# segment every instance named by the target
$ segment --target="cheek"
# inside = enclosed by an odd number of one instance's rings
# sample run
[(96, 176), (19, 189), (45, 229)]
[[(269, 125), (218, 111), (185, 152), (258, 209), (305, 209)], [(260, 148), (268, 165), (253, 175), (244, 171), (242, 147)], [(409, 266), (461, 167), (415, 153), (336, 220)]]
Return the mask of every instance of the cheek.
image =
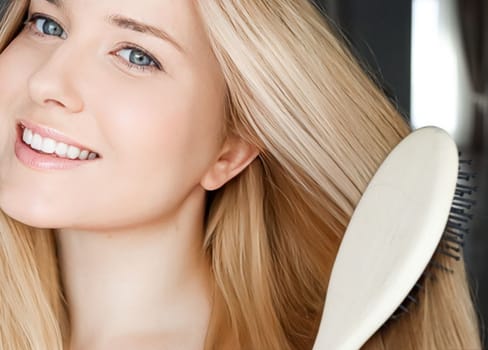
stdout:
[(99, 122), (104, 133), (104, 138), (109, 142), (114, 156), (124, 164), (128, 164), (128, 159), (136, 159), (140, 166), (145, 169), (164, 168), (170, 167), (175, 170), (183, 168), (189, 171), (194, 167), (192, 173), (201, 172), (214, 158), (218, 150), (219, 142), (218, 138), (222, 117), (215, 107), (216, 103), (212, 103), (212, 108), (205, 107), (204, 102), (200, 102), (201, 97), (188, 88), (175, 88), (176, 83), (170, 82), (165, 85), (173, 85), (171, 89), (162, 84), (158, 86), (146, 85), (137, 90), (137, 94), (132, 91), (113, 91), (107, 99), (98, 105), (101, 110)]
[(0, 107), (3, 111), (5, 107), (11, 105), (13, 101), (18, 100), (21, 95), (27, 93), (27, 84), (29, 77), (32, 73), (33, 69), (38, 65), (39, 57), (39, 53), (28, 49), (22, 42), (22, 38), (16, 38), (0, 55), (0, 100), (2, 103)]
[[(142, 85), (138, 88), (119, 88), (124, 85), (110, 83), (102, 87), (107, 93), (101, 98), (91, 98), (87, 106), (90, 114), (95, 115), (104, 145), (102, 152), (104, 160), (100, 164), (100, 172), (90, 188), (103, 188), (103, 192), (110, 200), (106, 207), (116, 212), (124, 213), (131, 212), (134, 217), (130, 219), (153, 216), (159, 213), (169, 211), (180, 203), (199, 183), (203, 175), (217, 156), (219, 149), (219, 133), (222, 117), (215, 108), (216, 103), (209, 104), (214, 109), (202, 108), (201, 97), (192, 92), (197, 89), (174, 89), (175, 84), (167, 83), (172, 89), (166, 88), (162, 84), (158, 86)], [(135, 209), (131, 203), (139, 203)]]
[(13, 41), (8, 48), (0, 54), (0, 140), (4, 140), (7, 136), (6, 133), (10, 131), (14, 119), (12, 115), (12, 111), (15, 110), (14, 104), (23, 99), (21, 97), (25, 92), (25, 88), (28, 74), (26, 67), (30, 66), (25, 57), (20, 48)]
[(0, 55), (0, 194), (2, 194), (4, 188), (8, 187), (9, 183), (13, 181), (11, 173), (15, 163), (14, 146), (16, 135), (15, 121), (16, 113), (19, 109), (20, 104), (25, 102), (26, 89), (29, 72), (27, 67), (31, 67), (32, 65), (22, 46), (18, 44), (18, 41), (13, 41)]
[[(15, 119), (21, 117), (25, 117), (24, 113), (31, 102), (29, 94), (28, 83), (30, 78), (33, 74), (38, 66), (42, 63), (44, 53), (29, 46), (21, 34), (0, 54), (0, 152), (5, 149), (5, 140), (8, 140), (8, 147), (15, 136)], [(4, 159), (0, 153), (0, 162)]]

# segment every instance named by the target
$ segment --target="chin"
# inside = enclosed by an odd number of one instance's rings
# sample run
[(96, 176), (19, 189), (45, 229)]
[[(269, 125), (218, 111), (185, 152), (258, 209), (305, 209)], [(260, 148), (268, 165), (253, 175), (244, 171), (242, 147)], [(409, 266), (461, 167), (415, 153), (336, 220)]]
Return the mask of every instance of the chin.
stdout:
[[(10, 205), (10, 206), (0, 202), (0, 210), (6, 215), (12, 219), (21, 223), (25, 225), (37, 228), (46, 229), (55, 228), (60, 224), (59, 219), (55, 217), (54, 213), (49, 213), (45, 210), (40, 210), (24, 206), (22, 207)], [(60, 214), (57, 215), (59, 218)]]

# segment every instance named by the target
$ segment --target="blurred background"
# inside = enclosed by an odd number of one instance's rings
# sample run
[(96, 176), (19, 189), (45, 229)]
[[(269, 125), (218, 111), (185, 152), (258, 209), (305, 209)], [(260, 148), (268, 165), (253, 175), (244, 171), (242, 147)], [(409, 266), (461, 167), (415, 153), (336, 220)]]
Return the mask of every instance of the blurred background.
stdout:
[[(356, 56), (362, 61), (366, 69), (376, 76), (385, 92), (395, 103), (414, 128), (429, 125), (435, 125), (443, 128), (453, 136), (463, 154), (463, 158), (473, 159), (473, 169), (477, 173), (476, 182), (478, 187), (477, 198), (478, 204), (475, 210), (470, 234), (467, 236), (464, 251), (469, 276), (485, 334), (488, 321), (488, 259), (485, 250), (488, 246), (488, 236), (485, 232), (488, 225), (488, 143), (485, 137), (488, 133), (487, 119), (488, 115), (488, 0), (314, 0), (328, 18), (343, 32)], [(0, 9), (7, 1), (0, 0)]]
[(488, 247), (488, 150), (488, 128), (487, 124), (488, 110), (488, 0), (315, 0), (328, 18), (338, 27), (349, 42), (355, 55), (362, 61), (364, 66), (377, 77), (385, 91), (414, 128), (430, 125), (442, 127), (454, 137), (464, 158), (473, 160), (472, 166), (477, 175), (475, 181), (478, 188), (473, 221), (466, 239), (464, 253), (467, 264), (468, 273), (479, 312), (483, 332), (486, 338), (488, 319), (488, 256), (485, 252)]

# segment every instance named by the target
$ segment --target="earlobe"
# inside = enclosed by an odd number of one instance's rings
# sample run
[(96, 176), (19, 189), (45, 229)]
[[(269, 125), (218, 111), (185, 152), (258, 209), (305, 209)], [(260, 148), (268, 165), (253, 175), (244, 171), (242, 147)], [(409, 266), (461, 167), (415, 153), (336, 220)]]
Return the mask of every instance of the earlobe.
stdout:
[(201, 186), (208, 191), (215, 190), (221, 187), (241, 172), (258, 156), (259, 152), (257, 148), (241, 139), (234, 139), (230, 140), (227, 140), (222, 149), (220, 156), (215, 163), (211, 166), (202, 179)]

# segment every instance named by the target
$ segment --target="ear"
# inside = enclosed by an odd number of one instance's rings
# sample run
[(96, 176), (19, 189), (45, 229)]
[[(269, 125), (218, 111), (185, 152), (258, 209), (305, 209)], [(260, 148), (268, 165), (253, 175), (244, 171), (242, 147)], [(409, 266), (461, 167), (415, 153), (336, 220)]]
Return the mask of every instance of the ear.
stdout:
[(201, 186), (208, 191), (215, 190), (222, 186), (242, 171), (257, 157), (259, 153), (258, 149), (254, 146), (237, 137), (228, 137), (223, 146), (219, 156), (216, 162), (212, 164), (201, 180)]

